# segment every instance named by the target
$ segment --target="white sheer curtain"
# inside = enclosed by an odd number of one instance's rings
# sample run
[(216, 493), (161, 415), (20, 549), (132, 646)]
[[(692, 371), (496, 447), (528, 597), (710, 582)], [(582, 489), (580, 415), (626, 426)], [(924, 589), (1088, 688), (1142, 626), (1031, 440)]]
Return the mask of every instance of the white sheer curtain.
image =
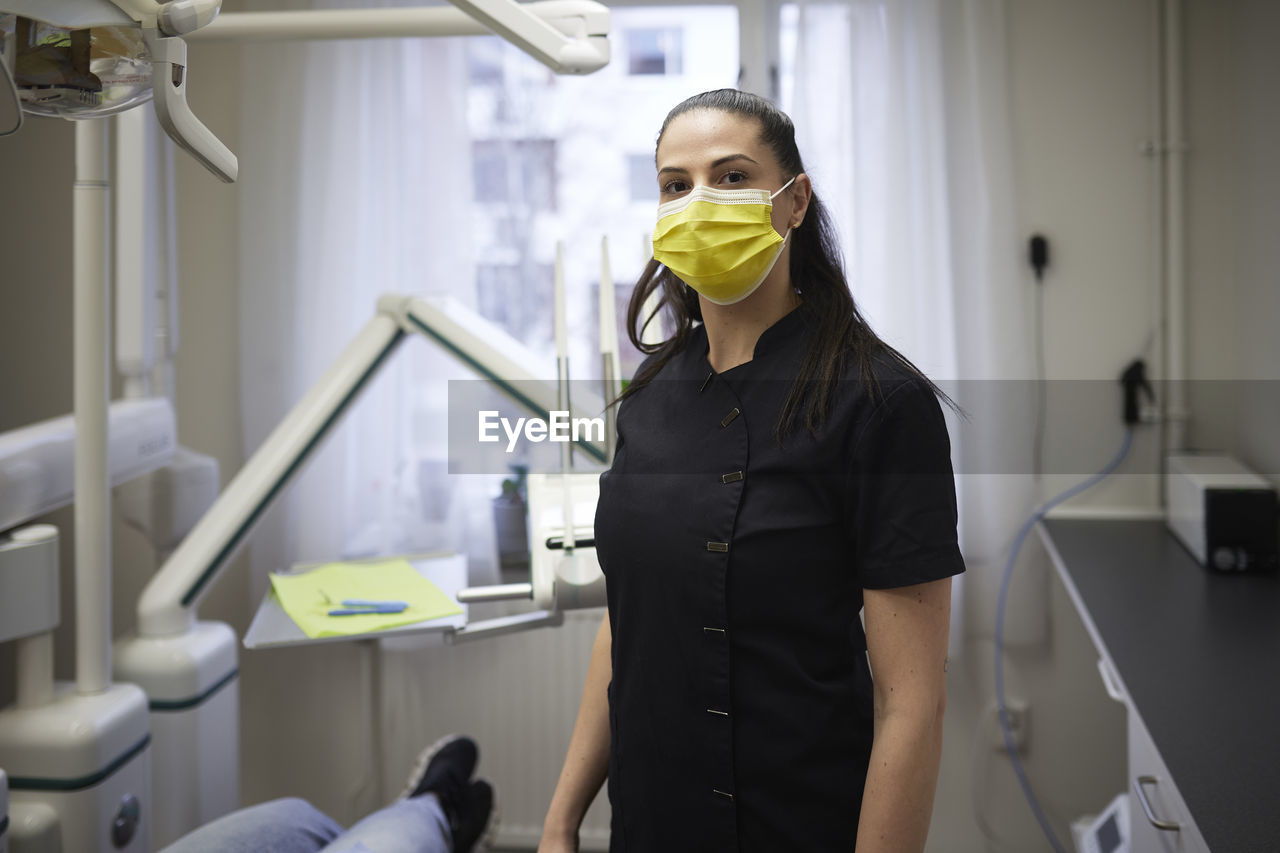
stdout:
[[(474, 267), (468, 231), (470, 149), (465, 120), (466, 70), (462, 44), (456, 40), (369, 40), (246, 47), (241, 160), (241, 379), (245, 448), (251, 453), (375, 312), (377, 297), (384, 292), (443, 293), (474, 303)], [(400, 346), (254, 534), (250, 555), (255, 596), (265, 587), (265, 573), (296, 561), (465, 546), (465, 509), (445, 473), (447, 379), (471, 377), (436, 346), (412, 336)]]
[[(240, 202), (240, 380), (244, 449), (251, 455), (376, 311), (382, 293), (447, 294), (475, 307), (475, 261), (471, 236), (471, 146), (466, 120), (467, 74), (465, 43), (460, 39), (382, 40), (245, 45), (241, 52)], [(255, 608), (267, 589), (269, 572), (300, 562), (441, 550), (467, 552), (474, 585), (497, 582), (491, 503), (501, 479), (447, 475), (447, 380), (475, 377), (436, 345), (415, 334), (404, 340), (256, 527), (248, 547), (250, 606)], [(384, 727), (381, 678), (425, 680), (407, 665), (383, 672), (376, 645), (339, 644), (244, 655), (245, 795), (249, 801), (288, 794), (304, 796), (346, 822), (385, 803), (381, 767), (400, 772), (421, 746), (418, 733)], [(290, 8), (351, 7), (352, 2), (292, 2)], [(388, 709), (400, 718), (423, 716), (423, 707)], [(337, 725), (350, 737), (329, 737)]]
[[(1000, 395), (1018, 411), (992, 412), (978, 405), (999, 380), (1033, 378), (1030, 291), (1022, 277), (1013, 202), (1012, 169), (1004, 62), (1003, 4), (996, 0), (824, 0), (792, 8), (796, 37), (791, 91), (783, 91), (783, 105), (796, 120), (798, 139), (817, 191), (829, 206), (840, 230), (854, 299), (879, 334), (904, 353), (970, 412), (970, 423), (949, 415), (960, 505), (960, 537), (969, 571), (956, 587), (951, 649), (958, 651), (965, 636), (990, 635), (996, 585), (1018, 524), (1035, 506), (1032, 477), (991, 473), (996, 460), (1026, 459), (1021, 471), (1031, 472), (1031, 448), (1025, 432), (1032, 414), (1019, 397)], [(1010, 642), (1033, 642), (1043, 632), (1044, 609), (1012, 601), (1006, 635)], [(1037, 602), (1035, 589), (1019, 588)]]

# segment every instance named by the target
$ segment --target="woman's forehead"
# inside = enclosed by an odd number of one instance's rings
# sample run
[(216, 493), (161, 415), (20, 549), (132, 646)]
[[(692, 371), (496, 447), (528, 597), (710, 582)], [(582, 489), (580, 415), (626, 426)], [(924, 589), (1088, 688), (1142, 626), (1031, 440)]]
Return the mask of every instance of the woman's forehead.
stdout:
[(760, 138), (760, 124), (753, 118), (717, 110), (692, 110), (674, 118), (668, 125), (657, 147), (657, 166), (660, 170), (666, 168), (692, 169), (708, 165), (729, 155), (744, 154), (764, 166), (776, 166), (772, 153)]

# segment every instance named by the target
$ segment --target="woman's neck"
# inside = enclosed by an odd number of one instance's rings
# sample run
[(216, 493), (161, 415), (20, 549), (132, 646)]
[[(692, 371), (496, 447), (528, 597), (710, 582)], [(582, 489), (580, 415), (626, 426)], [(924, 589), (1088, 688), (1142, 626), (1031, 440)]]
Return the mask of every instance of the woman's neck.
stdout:
[(801, 303), (801, 298), (791, 286), (769, 288), (767, 282), (747, 299), (730, 305), (719, 305), (700, 298), (703, 321), (707, 334), (709, 348), (707, 358), (713, 370), (720, 373), (752, 360), (756, 343), (763, 332)]

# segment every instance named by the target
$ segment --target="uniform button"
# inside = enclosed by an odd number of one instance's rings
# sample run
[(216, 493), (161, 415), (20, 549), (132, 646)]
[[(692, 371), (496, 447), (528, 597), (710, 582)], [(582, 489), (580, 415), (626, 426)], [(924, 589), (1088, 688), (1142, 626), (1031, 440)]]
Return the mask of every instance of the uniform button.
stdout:
[(721, 422), (721, 426), (725, 427), (735, 419), (740, 414), (740, 410), (735, 406), (724, 418)]
[(742, 480), (744, 476), (743, 471), (739, 470), (722, 475), (722, 483), (727, 484)]
[(715, 371), (710, 371), (707, 375), (701, 384), (698, 390), (700, 392), (705, 389), (712, 377)]
[(704, 627), (703, 629), (705, 633), (712, 635), (725, 636), (726, 634), (725, 629), (721, 628)]
[(732, 794), (718, 789), (713, 788), (713, 793), (728, 799), (730, 802), (734, 799)]
[(714, 552), (727, 552), (728, 548), (728, 543), (725, 542), (709, 541), (706, 544), (706, 550)]
[(729, 712), (726, 711), (708, 708), (707, 712), (711, 714), (727, 717), (729, 716)]

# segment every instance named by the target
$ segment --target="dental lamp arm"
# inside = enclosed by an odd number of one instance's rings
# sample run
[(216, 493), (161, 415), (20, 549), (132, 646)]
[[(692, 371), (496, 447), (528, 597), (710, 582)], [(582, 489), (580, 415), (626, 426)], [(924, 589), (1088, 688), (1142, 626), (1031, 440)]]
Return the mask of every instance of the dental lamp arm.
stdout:
[[(531, 370), (531, 360), (496, 344), (495, 337), (487, 333), (486, 322), (454, 300), (429, 298), (417, 298), (388, 294), (379, 299), (379, 310), (400, 317), (404, 329), (418, 332), (435, 341), (522, 407), (539, 418), (546, 419), (558, 408), (557, 386)], [(578, 440), (574, 447), (599, 463), (607, 461), (604, 442)], [(583, 407), (574, 407), (571, 418), (597, 414), (594, 404)]]
[[(300, 11), (270, 11), (222, 14), (212, 24), (189, 34), (188, 42), (251, 42), (332, 39), (472, 36), (489, 34), (491, 30), (458, 8), (425, 6), (354, 9), (323, 9)], [(518, 6), (524, 12), (541, 20), (566, 37), (606, 39), (609, 29), (609, 9), (594, 0), (537, 0)]]
[(154, 102), (157, 117), (168, 135), (207, 169), (224, 182), (233, 183), (238, 175), (238, 159), (194, 114), (186, 102), (187, 62), (187, 45), (180, 37), (163, 35), (159, 30), (143, 28), (143, 36), (152, 57)]
[(603, 35), (584, 34), (585, 38), (570, 38), (561, 33), (514, 0), (450, 0), (454, 5), (533, 57), (558, 73), (587, 73), (597, 70), (609, 62), (609, 43)]
[(393, 318), (379, 314), (370, 320), (327, 371), (261, 445), (144, 589), (138, 605), (138, 629), (141, 636), (160, 636), (181, 633), (193, 625), (195, 608), (219, 571), (244, 542), (259, 518), (349, 407), (405, 335)]
[(603, 67), (610, 59), (608, 9), (592, 0), (558, 0), (526, 6), (513, 0), (452, 0), (465, 15), (448, 15), (441, 9), (318, 10), (314, 11), (245, 13), (217, 18), (221, 0), (174, 0), (163, 5), (152, 0), (112, 0), (141, 25), (154, 64), (153, 83), (157, 116), (169, 136), (223, 182), (235, 182), (239, 164), (234, 154), (192, 113), (186, 101), (187, 47), (182, 37), (243, 40), (281, 38), (344, 38), (454, 35), (475, 32), (474, 22), (479, 22), (559, 73), (588, 73)]
[[(270, 434), (144, 589), (138, 607), (138, 631), (141, 636), (160, 636), (181, 633), (194, 623), (194, 610), (218, 573), (248, 537), (254, 525), (362, 391), (408, 331), (417, 332), (431, 338), (531, 412), (544, 418), (555, 403), (555, 385), (538, 379), (520, 359), (504, 353), (484, 334), (483, 321), (452, 300), (437, 300), (389, 294), (379, 298), (378, 311), (318, 381)], [(602, 462), (605, 450), (597, 443), (579, 442), (580, 449)], [(542, 611), (549, 624), (554, 624), (555, 614)]]

